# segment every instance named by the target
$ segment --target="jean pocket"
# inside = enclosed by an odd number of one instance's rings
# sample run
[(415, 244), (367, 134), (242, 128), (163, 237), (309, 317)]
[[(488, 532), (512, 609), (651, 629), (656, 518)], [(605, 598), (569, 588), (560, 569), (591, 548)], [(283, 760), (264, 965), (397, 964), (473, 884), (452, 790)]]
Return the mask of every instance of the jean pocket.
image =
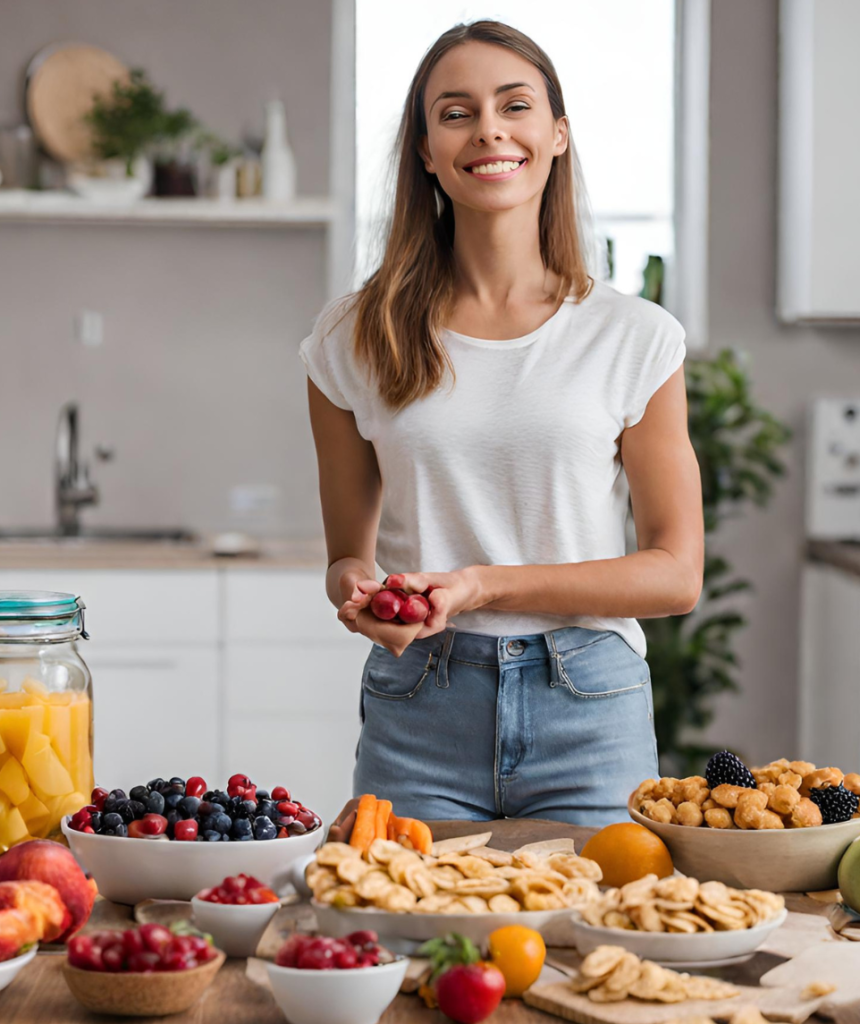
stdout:
[(425, 681), (435, 667), (436, 661), (433, 651), (409, 646), (398, 659), (381, 645), (374, 645), (367, 659), (363, 679), (363, 692), (376, 697), (389, 700), (404, 700), (412, 698), (419, 692)]
[(561, 680), (575, 696), (587, 698), (612, 698), (643, 689), (650, 680), (650, 672), (646, 661), (640, 656), (617, 633), (609, 632), (604, 637), (585, 646), (556, 654)]

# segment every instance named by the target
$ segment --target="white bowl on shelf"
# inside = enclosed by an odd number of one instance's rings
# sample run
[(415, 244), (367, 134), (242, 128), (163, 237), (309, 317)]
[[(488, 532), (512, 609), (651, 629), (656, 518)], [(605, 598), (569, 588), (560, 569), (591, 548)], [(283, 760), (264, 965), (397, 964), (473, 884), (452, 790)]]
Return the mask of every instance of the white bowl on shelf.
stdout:
[(25, 953), (13, 958), (4, 961), (0, 961), (0, 990), (5, 989), (14, 979), (21, 970), (35, 958), (38, 948), (39, 947), (35, 946)]
[(250, 957), (255, 955), (259, 942), (272, 919), (280, 908), (280, 902), (274, 902), (257, 904), (235, 905), (210, 902), (195, 896), (191, 899), (194, 923), (202, 932), (211, 934), (216, 947), (232, 957)]
[(244, 873), (252, 875), (268, 886), (273, 877), (300, 859), (306, 860), (322, 842), (326, 831), (324, 823), (317, 829), (304, 835), (265, 841), (256, 840), (224, 843), (192, 842), (157, 839), (138, 839), (83, 833), (70, 828), (68, 816), (60, 824), (76, 860), (94, 876), (100, 895), (115, 902), (133, 905), (145, 899), (189, 900), (203, 889), (216, 886), (226, 877)]
[(275, 1000), (291, 1024), (375, 1024), (396, 996), (404, 979), (409, 962), (408, 958), (402, 956), (391, 963), (372, 967), (337, 970), (314, 970), (282, 967), (270, 962), (266, 965)]
[(783, 925), (788, 913), (783, 909), (772, 918), (751, 928), (690, 934), (672, 933), (659, 933), (617, 928), (594, 926), (586, 922), (574, 910), (572, 923), (578, 952), (584, 956), (602, 944), (621, 946), (640, 957), (664, 964), (705, 965), (715, 961), (727, 961), (751, 955), (775, 929)]

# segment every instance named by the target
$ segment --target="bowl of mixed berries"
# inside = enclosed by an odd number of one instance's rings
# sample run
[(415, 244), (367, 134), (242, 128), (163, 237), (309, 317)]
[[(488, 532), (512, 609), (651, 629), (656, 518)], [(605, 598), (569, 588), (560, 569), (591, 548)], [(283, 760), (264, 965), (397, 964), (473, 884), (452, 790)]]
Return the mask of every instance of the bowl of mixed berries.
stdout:
[(183, 1012), (193, 1005), (211, 983), (224, 961), (225, 954), (213, 946), (208, 936), (197, 933), (180, 934), (159, 924), (150, 923), (124, 930), (115, 929), (94, 931), (75, 935), (67, 942), (68, 955), (63, 967), (64, 976), (71, 992), (86, 1008), (97, 1013), (131, 1016), (159, 1016)]
[(280, 948), (273, 963), (267, 963), (269, 978), (276, 1001), (291, 1024), (375, 1024), (398, 993), (409, 963), (408, 957), (397, 956), (380, 944), (377, 933), (362, 929), (340, 938), (298, 933), (291, 935)]
[(273, 876), (315, 851), (324, 834), (322, 819), (281, 785), (267, 791), (255, 785), (245, 774), (232, 775), (225, 790), (210, 789), (202, 777), (154, 779), (129, 791), (94, 789), (90, 803), (62, 821), (61, 827), (77, 860), (94, 876), (101, 895), (118, 903), (134, 904), (148, 898), (188, 900), (205, 888), (218, 885), (223, 878), (246, 872), (268, 883)]

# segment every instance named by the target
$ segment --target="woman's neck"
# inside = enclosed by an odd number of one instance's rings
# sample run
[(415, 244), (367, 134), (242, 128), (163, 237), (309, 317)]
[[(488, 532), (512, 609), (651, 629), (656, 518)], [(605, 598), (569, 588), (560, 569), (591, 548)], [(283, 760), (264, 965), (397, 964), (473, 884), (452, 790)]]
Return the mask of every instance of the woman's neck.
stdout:
[(557, 278), (545, 268), (540, 251), (538, 217), (540, 196), (535, 207), (531, 202), (509, 210), (488, 212), (459, 207), (455, 210), (454, 257), (457, 270), (456, 297), (460, 300), (498, 310), (506, 307), (552, 300)]

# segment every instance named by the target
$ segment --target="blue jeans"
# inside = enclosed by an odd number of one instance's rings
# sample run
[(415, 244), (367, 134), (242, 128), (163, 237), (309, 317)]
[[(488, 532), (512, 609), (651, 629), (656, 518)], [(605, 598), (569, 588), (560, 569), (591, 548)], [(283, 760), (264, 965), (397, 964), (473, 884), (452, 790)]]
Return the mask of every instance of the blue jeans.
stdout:
[(539, 635), (496, 637), (453, 630), (412, 643), (399, 659), (375, 644), (363, 669), (361, 701), (362, 730), (357, 750), (353, 787), (355, 796), (368, 791), (393, 801), (396, 814), (429, 820), (452, 819), (487, 820), (504, 817), (540, 817), (595, 827), (628, 819), (626, 804), (629, 794), (646, 778), (659, 777), (649, 665), (616, 633), (571, 626)]

